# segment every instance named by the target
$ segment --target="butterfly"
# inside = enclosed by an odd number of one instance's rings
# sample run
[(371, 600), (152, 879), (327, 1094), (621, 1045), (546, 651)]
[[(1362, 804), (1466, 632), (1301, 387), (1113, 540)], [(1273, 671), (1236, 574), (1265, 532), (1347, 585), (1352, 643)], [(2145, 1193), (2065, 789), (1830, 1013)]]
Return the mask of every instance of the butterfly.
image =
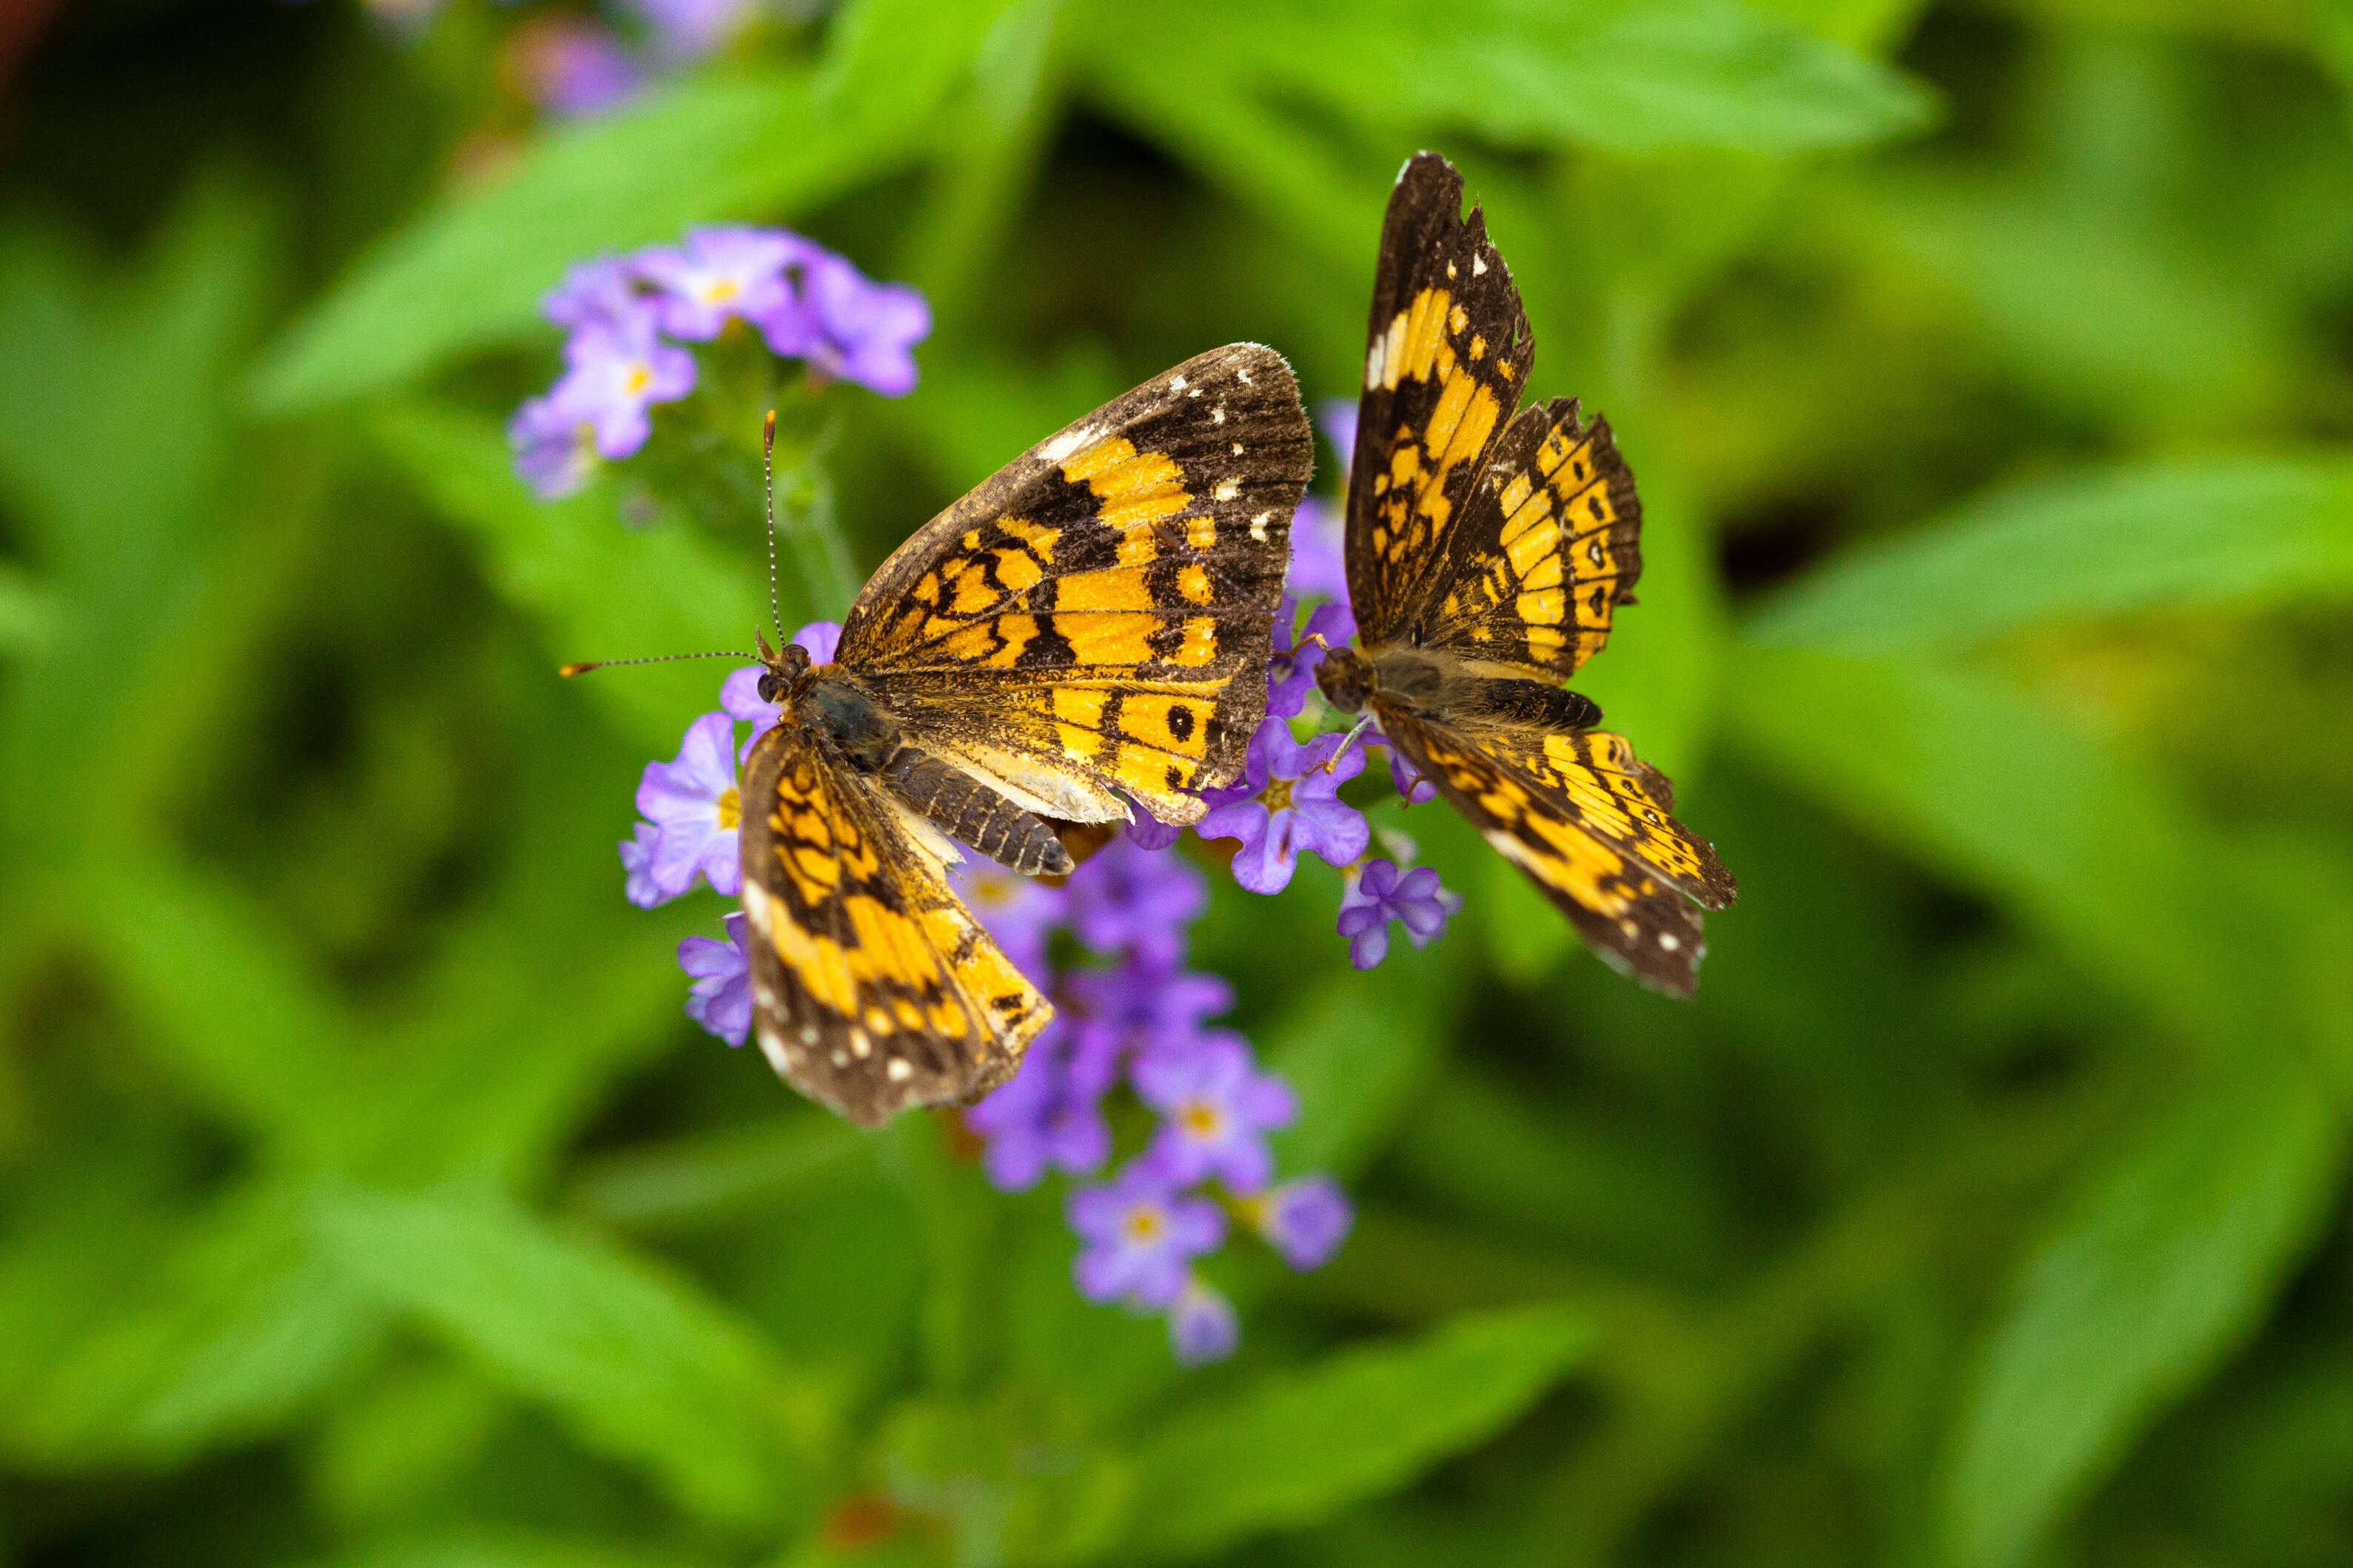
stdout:
[(1560, 684), (1605, 644), (1616, 608), (1634, 602), (1641, 514), (1632, 478), (1601, 417), (1583, 421), (1576, 399), (1554, 399), (1514, 414), (1533, 356), (1533, 339), (1518, 293), (1476, 207), (1461, 218), (1462, 180), (1448, 161), (1425, 152), (1405, 164), (1388, 206), (1380, 245), (1346, 508), (1345, 562), (1360, 647), (1335, 648), (1316, 669), (1323, 695), (1345, 713), (1370, 708), (1388, 742), (1555, 903), (1604, 960), (1661, 992), (1689, 995), (1704, 948), (1699, 910), (1729, 905), (1736, 887), (1710, 846), (1673, 819), (1672, 785), (1620, 736), (1599, 730), (1599, 707)]
[(1008, 1079), (1053, 1009), (984, 931), (944, 879), (955, 840), (1023, 874), (1059, 875), (1072, 865), (1051, 824), (1126, 821), (1132, 801), (1166, 823), (1190, 823), (1207, 809), (1195, 792), (1230, 782), (1264, 710), (1271, 626), (1288, 557), (1289, 527), (1312, 466), (1312, 436), (1291, 370), (1271, 349), (1241, 343), (1196, 356), (1040, 442), (911, 536), (875, 573), (847, 615), (833, 663), (816, 667), (799, 645), (760, 645), (762, 697), (783, 710), (746, 758), (739, 839), (757, 1039), (773, 1068), (797, 1089), (852, 1120), (874, 1125), (912, 1106), (968, 1103)]

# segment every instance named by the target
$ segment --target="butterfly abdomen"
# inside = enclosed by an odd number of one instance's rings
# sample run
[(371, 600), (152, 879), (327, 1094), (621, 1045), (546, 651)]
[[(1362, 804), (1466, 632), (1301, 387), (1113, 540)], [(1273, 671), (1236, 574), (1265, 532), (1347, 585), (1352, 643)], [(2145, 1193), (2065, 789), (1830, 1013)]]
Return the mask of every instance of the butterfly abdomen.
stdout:
[(1065, 875), (1074, 868), (1072, 859), (1052, 829), (1039, 817), (1006, 798), (956, 767), (911, 747), (902, 747), (882, 770), (882, 777), (893, 795), (947, 835), (1021, 875)]

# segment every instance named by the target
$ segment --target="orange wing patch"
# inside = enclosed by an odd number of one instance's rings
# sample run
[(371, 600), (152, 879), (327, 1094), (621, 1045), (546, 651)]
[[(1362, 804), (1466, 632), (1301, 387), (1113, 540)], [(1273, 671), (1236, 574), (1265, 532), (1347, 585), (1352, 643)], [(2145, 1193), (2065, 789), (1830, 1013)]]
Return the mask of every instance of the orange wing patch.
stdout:
[(1704, 950), (1698, 908), (1725, 908), (1737, 889), (1711, 847), (1671, 816), (1672, 793), (1664, 777), (1637, 760), (1624, 738), (1602, 731), (1517, 731), (1501, 727), (1457, 729), (1423, 715), (1382, 705), (1383, 731), (1504, 856), (1522, 869), (1569, 918), (1599, 954), (1644, 983), (1672, 994), (1689, 995)]
[(1606, 644), (1617, 606), (1631, 602), (1641, 564), (1639, 539), (1641, 514), (1633, 480), (1602, 418), (1581, 424), (1576, 399), (1563, 399), (1522, 412), (1497, 444), (1436, 576), (1442, 588), (1419, 621), (1424, 647), (1451, 650), (1485, 665), (1511, 665), (1554, 682), (1572, 673)]
[(759, 804), (742, 821), (744, 909), (751, 928), (755, 1034), (772, 1066), (797, 1089), (852, 1119), (873, 1125), (913, 1105), (966, 1103), (1010, 1077), (1029, 1042), (1051, 1016), (1051, 1008), (979, 928), (869, 782), (832, 763), (807, 729), (790, 717), (763, 735), (747, 764), (745, 800)]

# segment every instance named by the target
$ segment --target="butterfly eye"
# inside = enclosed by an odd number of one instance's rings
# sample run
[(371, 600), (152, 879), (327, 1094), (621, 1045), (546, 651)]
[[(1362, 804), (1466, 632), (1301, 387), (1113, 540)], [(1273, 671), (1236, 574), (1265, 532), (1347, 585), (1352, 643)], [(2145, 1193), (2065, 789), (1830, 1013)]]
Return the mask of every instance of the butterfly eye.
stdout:
[(780, 700), (783, 690), (783, 683), (778, 675), (772, 671), (764, 673), (760, 678), (757, 688), (760, 700), (765, 702), (775, 703)]

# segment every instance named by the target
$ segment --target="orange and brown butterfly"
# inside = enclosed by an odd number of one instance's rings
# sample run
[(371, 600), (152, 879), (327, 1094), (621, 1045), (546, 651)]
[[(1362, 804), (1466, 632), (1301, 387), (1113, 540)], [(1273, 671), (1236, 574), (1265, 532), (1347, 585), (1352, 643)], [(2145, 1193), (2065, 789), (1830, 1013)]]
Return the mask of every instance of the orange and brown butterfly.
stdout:
[(1602, 958), (1661, 992), (1689, 994), (1703, 952), (1701, 910), (1729, 905), (1736, 888), (1712, 848), (1672, 816), (1672, 787), (1618, 735), (1598, 730), (1599, 708), (1560, 684), (1604, 646), (1616, 608), (1631, 603), (1640, 566), (1640, 509), (1632, 479), (1602, 418), (1582, 421), (1576, 399), (1555, 399), (1514, 414), (1533, 358), (1533, 340), (1518, 293), (1477, 208), (1461, 217), (1462, 180), (1446, 159), (1422, 153), (1406, 163), (1389, 202), (1381, 238), (1346, 509), (1345, 565), (1360, 646), (1333, 650), (1316, 671), (1324, 696), (1344, 712), (1370, 708), (1389, 742), (1561, 910)]
[(1230, 782), (1265, 706), (1271, 630), (1287, 560), (1289, 527), (1312, 465), (1312, 437), (1289, 366), (1271, 350), (1244, 343), (1198, 355), (1039, 443), (910, 537), (872, 576), (846, 616), (833, 663), (814, 667), (802, 647), (762, 647), (761, 695), (783, 710), (746, 759), (740, 841), (757, 1040), (774, 1068), (798, 1089), (852, 1120), (875, 1124), (911, 1106), (968, 1103), (1008, 1079), (1052, 1010), (955, 897), (944, 874), (957, 841), (1025, 875), (1060, 875), (1072, 865), (1051, 824), (1126, 821), (1132, 801), (1166, 823), (1193, 822), (1206, 809), (1195, 792)]

